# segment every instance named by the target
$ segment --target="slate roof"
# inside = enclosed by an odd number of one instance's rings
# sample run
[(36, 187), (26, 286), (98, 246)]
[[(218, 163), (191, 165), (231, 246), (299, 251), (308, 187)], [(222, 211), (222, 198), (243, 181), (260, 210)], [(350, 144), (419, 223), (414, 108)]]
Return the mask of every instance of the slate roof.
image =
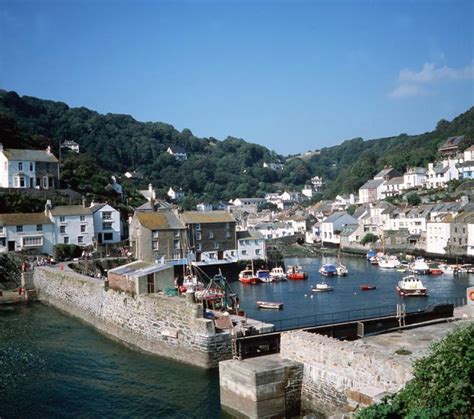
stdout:
[(406, 174), (424, 174), (426, 173), (426, 169), (422, 167), (409, 167), (405, 173)]
[(472, 167), (474, 166), (474, 161), (466, 161), (462, 163), (458, 163), (456, 166), (457, 168)]
[(192, 211), (181, 213), (181, 220), (186, 224), (199, 224), (214, 223), (235, 222), (235, 220), (229, 212), (225, 211), (208, 211), (206, 212)]
[(29, 225), (48, 224), (52, 224), (52, 221), (43, 213), (18, 213), (14, 214), (0, 214), (0, 225), (4, 226), (21, 225)]
[(37, 162), (58, 163), (58, 159), (52, 154), (48, 154), (46, 150), (10, 149), (4, 149), (3, 152), (9, 161), (32, 161)]
[(350, 225), (346, 225), (342, 228), (341, 235), (346, 237), (351, 235), (352, 233), (356, 231), (359, 226), (358, 224), (348, 224)]
[(159, 211), (155, 212), (137, 212), (135, 215), (136, 218), (141, 225), (151, 230), (166, 230), (185, 229), (184, 225), (181, 221), (176, 214), (171, 211)]
[(52, 215), (55, 216), (65, 216), (86, 215), (90, 215), (92, 214), (92, 210), (90, 208), (81, 206), (82, 205), (72, 205), (68, 206), (61, 206), (55, 207), (50, 210)]
[(437, 165), (433, 167), (433, 169), (436, 174), (440, 174), (445, 173), (449, 170), (449, 166), (444, 166), (444, 168), (442, 164), (437, 164)]
[(392, 177), (395, 176), (399, 176), (400, 174), (399, 172), (392, 167), (388, 167), (383, 169), (378, 173), (374, 177), (374, 179), (379, 178), (384, 178), (385, 176), (392, 175)]
[(368, 181), (359, 189), (375, 189), (381, 185), (384, 181), (385, 180), (380, 179), (374, 180), (376, 179), (373, 179)]
[(444, 151), (442, 150), (452, 148), (454, 147), (458, 147), (461, 144), (465, 137), (466, 136), (454, 136), (456, 137), (451, 137), (446, 140), (439, 149), (440, 151)]
[(107, 203), (98, 203), (96, 204), (95, 204), (91, 207), (90, 208), (93, 213), (97, 212), (99, 210), (108, 205)]
[(341, 217), (345, 215), (347, 215), (347, 213), (343, 211), (338, 211), (328, 217), (324, 220), (322, 221), (325, 223), (331, 223), (336, 221)]
[(246, 239), (263, 239), (263, 235), (261, 233), (254, 229), (250, 229), (246, 231), (241, 231), (237, 232), (237, 240)]
[(386, 185), (399, 185), (404, 183), (404, 179), (403, 176), (399, 176), (401, 177), (394, 177), (386, 181)]

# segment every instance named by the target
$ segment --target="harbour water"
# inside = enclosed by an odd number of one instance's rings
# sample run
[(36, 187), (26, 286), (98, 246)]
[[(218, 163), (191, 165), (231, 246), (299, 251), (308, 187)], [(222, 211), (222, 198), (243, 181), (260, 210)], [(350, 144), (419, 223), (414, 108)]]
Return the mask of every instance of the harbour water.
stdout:
[[(217, 371), (206, 371), (133, 351), (103, 336), (87, 325), (63, 314), (55, 309), (41, 304), (35, 304), (0, 312), (0, 418), (35, 417), (47, 418), (68, 417), (162, 417), (185, 418), (221, 418)], [(342, 263), (348, 267), (350, 275), (342, 278), (327, 278), (326, 282), (335, 287), (334, 292), (317, 294), (311, 298), (310, 286), (322, 279), (318, 272), (321, 263), (334, 262), (335, 258), (286, 260), (286, 264), (300, 264), (309, 272), (309, 280), (245, 286), (239, 283), (233, 283), (240, 296), (241, 304), (251, 318), (266, 320), (311, 316), (322, 317), (324, 313), (345, 312), (363, 308), (394, 306), (401, 301), (395, 291), (396, 282), (405, 274), (393, 271), (385, 271), (369, 265), (362, 258), (343, 258)], [(455, 278), (443, 275), (421, 277), (429, 292), (429, 297), (405, 299), (407, 310), (414, 310), (451, 299), (464, 297), (466, 287), (474, 284), (474, 275)], [(259, 310), (255, 304), (256, 300), (283, 301), (283, 311)], [(359, 286), (367, 283), (375, 285), (377, 290), (361, 292)]]

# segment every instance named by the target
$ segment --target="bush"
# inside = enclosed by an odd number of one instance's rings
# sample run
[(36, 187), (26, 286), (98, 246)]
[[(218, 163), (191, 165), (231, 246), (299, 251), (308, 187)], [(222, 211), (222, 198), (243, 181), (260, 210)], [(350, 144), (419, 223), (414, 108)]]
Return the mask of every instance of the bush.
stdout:
[(363, 245), (364, 245), (368, 243), (374, 243), (378, 240), (378, 236), (372, 233), (368, 233), (362, 238), (361, 243)]
[(82, 252), (82, 248), (76, 245), (72, 244), (59, 244), (54, 246), (54, 256), (55, 260), (59, 262), (72, 259), (80, 256)]
[(411, 193), (409, 193), (406, 197), (407, 203), (410, 205), (414, 205), (412, 206), (418, 205), (421, 203), (421, 199), (418, 195), (417, 193), (413, 192)]
[(416, 361), (414, 367), (414, 378), (398, 393), (385, 399), (382, 403), (363, 409), (356, 418), (368, 419), (408, 417), (413, 418), (466, 418), (471, 417), (474, 408), (472, 397), (474, 393), (474, 323), (465, 327), (459, 328), (431, 347), (429, 355)]

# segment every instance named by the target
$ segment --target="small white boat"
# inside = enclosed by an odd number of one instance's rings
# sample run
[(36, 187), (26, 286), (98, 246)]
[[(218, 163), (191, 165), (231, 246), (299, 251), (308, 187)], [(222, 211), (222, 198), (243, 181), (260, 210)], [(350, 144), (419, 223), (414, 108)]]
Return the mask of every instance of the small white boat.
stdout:
[(259, 308), (268, 309), (279, 309), (277, 310), (283, 309), (283, 303), (279, 302), (258, 301), (256, 301), (256, 302), (256, 303)]
[(323, 264), (319, 270), (319, 273), (324, 276), (333, 276), (337, 275), (337, 270), (335, 265), (333, 264)]
[(318, 283), (314, 285), (313, 285), (311, 289), (312, 292), (329, 292), (334, 290), (334, 288), (325, 283)]
[(423, 258), (417, 258), (410, 266), (410, 271), (415, 274), (421, 275), (425, 275), (430, 274), (430, 269), (428, 265)]
[(346, 266), (345, 266), (341, 264), (340, 265), (336, 267), (336, 271), (338, 276), (347, 276), (349, 272)]
[(387, 269), (395, 269), (400, 266), (400, 262), (396, 256), (392, 256), (386, 257), (388, 256), (383, 256), (378, 258), (378, 265), (380, 268)]
[(274, 281), (272, 280), (274, 279), (270, 276), (270, 272), (269, 271), (264, 269), (259, 269), (261, 270), (257, 270), (256, 275), (258, 279), (262, 282), (266, 283)]
[(270, 272), (270, 277), (271, 277), (273, 281), (277, 282), (278, 281), (283, 281), (287, 279), (285, 272), (282, 267), (274, 267)]
[(420, 279), (413, 275), (405, 276), (400, 282), (399, 280), (398, 285), (396, 288), (397, 292), (402, 296), (406, 297), (411, 296), (427, 296), (427, 290)]

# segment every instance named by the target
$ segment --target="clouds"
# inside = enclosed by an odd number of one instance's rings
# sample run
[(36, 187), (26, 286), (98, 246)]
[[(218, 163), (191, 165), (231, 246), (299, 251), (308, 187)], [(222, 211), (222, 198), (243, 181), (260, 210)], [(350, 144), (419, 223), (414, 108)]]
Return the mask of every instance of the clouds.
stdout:
[(416, 71), (409, 69), (403, 69), (399, 72), (398, 81), (398, 85), (389, 93), (389, 97), (394, 98), (398, 98), (428, 95), (433, 92), (433, 86), (437, 83), (445, 81), (468, 80), (474, 79), (474, 59), (470, 64), (459, 68), (453, 68), (446, 65), (438, 66), (434, 63), (425, 63), (420, 71)]

